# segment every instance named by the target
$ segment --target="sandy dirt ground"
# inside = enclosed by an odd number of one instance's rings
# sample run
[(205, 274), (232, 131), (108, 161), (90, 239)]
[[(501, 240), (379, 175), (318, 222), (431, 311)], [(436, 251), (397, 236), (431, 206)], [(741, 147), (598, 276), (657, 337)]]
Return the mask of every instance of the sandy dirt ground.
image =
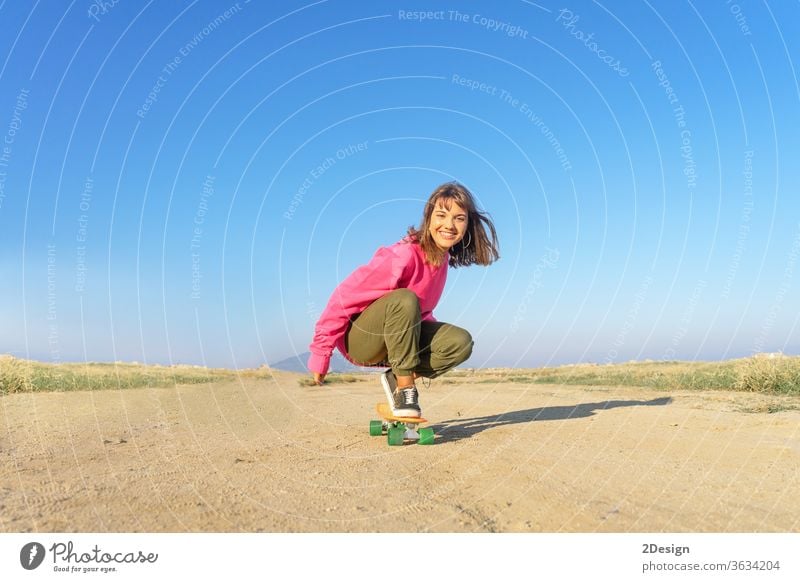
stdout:
[(437, 434), (435, 445), (388, 447), (385, 437), (369, 437), (368, 424), (382, 395), (376, 375), (355, 383), (301, 387), (296, 374), (276, 373), (273, 379), (144, 389), (10, 395), (0, 398), (0, 531), (9, 532), (784, 532), (800, 532), (800, 411), (760, 412), (770, 406), (798, 406), (798, 399), (718, 392), (699, 393), (614, 387), (598, 388), (481, 382), (479, 377), (438, 381), (420, 393), (423, 410)]

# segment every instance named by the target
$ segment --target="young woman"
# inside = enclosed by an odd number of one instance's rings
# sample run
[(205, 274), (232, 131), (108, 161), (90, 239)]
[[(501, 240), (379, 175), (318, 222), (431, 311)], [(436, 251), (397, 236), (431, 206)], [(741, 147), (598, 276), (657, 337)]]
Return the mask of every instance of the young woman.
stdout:
[(478, 210), (473, 197), (467, 188), (455, 181), (438, 186), (426, 203), (420, 228), (409, 227), (407, 234), (402, 240), (388, 247), (379, 248), (369, 263), (358, 268), (336, 288), (316, 325), (308, 366), (317, 384), (322, 384), (329, 367), (330, 357), (335, 346), (352, 363), (363, 366), (390, 366), (380, 379), (394, 415), (420, 417), (421, 413), (415, 381), (419, 377), (436, 378), (466, 360), (472, 352), (473, 339), (465, 329), (435, 320), (432, 313), (440, 298), (445, 284), (448, 267), (461, 267), (473, 264), (488, 265), (499, 258), (496, 230), (488, 216)]

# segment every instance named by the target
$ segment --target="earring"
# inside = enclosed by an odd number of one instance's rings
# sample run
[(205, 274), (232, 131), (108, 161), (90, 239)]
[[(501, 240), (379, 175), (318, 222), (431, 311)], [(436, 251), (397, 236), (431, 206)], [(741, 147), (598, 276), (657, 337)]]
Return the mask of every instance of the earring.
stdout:
[(472, 241), (471, 232), (470, 234), (468, 230), (469, 239), (466, 245), (462, 243), (462, 246), (460, 254), (463, 262), (466, 264), (468, 259), (467, 254), (467, 248)]

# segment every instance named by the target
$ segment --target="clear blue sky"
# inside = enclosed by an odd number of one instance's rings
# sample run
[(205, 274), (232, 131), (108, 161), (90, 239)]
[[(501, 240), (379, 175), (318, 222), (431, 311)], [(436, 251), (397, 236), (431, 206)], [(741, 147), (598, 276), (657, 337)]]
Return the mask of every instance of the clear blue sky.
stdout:
[(498, 227), (502, 259), (492, 267), (452, 270), (436, 317), (470, 329), (476, 340), (471, 366), (521, 366), (642, 359), (724, 359), (764, 351), (799, 352), (800, 276), (800, 80), (800, 6), (794, 2), (412, 2), (85, 2), (52, 4), (0, 2), (0, 249), (0, 352), (46, 361), (130, 361), (250, 367), (306, 352), (317, 317), (338, 281), (420, 220), (422, 203), (438, 184), (455, 178), (470, 187)]

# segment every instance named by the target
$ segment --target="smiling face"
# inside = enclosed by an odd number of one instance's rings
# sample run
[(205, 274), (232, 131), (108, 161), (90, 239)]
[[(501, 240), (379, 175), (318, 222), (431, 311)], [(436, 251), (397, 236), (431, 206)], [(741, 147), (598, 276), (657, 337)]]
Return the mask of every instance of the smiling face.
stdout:
[(464, 208), (454, 201), (449, 200), (449, 209), (440, 198), (436, 203), (430, 218), (429, 232), (438, 248), (444, 251), (448, 251), (464, 237), (467, 230), (468, 222), (468, 213)]

